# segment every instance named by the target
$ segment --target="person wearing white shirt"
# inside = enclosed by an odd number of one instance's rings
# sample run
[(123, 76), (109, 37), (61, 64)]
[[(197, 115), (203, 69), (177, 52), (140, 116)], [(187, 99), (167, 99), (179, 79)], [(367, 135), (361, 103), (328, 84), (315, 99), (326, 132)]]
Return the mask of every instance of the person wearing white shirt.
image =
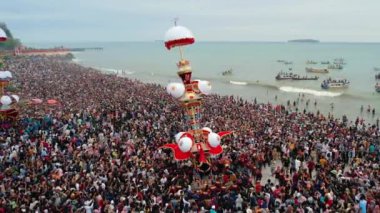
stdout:
[(93, 200), (88, 200), (84, 202), (84, 206), (85, 204), (84, 208), (86, 212), (87, 213), (92, 213), (93, 211), (93, 204), (94, 206)]

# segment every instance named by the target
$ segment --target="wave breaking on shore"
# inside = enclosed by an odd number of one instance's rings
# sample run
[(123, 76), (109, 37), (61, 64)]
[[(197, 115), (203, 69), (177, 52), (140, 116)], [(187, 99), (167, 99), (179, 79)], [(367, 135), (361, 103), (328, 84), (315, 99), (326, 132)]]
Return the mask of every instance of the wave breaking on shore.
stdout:
[(117, 69), (109, 68), (105, 68), (99, 67), (101, 68), (97, 68), (103, 71), (115, 73), (113, 74), (122, 74), (131, 75), (135, 73), (136, 72), (125, 69)]
[(335, 92), (323, 91), (314, 90), (305, 88), (300, 88), (288, 86), (283, 86), (278, 89), (285, 92), (294, 93), (299, 93), (310, 94), (316, 96), (334, 97), (340, 96), (344, 93)]

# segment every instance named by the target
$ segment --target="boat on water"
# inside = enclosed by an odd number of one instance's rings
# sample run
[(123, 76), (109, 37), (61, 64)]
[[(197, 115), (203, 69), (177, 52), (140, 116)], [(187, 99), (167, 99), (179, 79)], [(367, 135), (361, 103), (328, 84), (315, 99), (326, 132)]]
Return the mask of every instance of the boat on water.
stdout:
[(380, 73), (378, 74), (376, 74), (375, 77), (376, 80), (380, 80)]
[(277, 79), (275, 80), (318, 80), (318, 77), (316, 76), (312, 77), (304, 76), (301, 77), (301, 76), (297, 74), (282, 72), (281, 70), (281, 72), (277, 74), (275, 78)]
[(312, 60), (308, 60), (307, 62), (306, 60), (306, 64), (317, 64), (318, 62)]
[(374, 71), (380, 71), (380, 68), (378, 67), (374, 67)]
[(282, 63), (286, 65), (287, 65), (294, 64), (292, 63), (294, 62), (281, 59), (278, 59), (277, 61), (278, 63)]
[(376, 92), (380, 93), (380, 83), (376, 83), (375, 88)]
[(329, 73), (329, 70), (324, 68), (321, 69), (315, 68), (306, 67), (305, 69), (307, 72), (318, 73)]
[(235, 81), (230, 81), (230, 84), (239, 85), (246, 85), (249, 83), (245, 82)]
[(321, 64), (325, 64), (326, 65), (330, 64), (330, 61), (321, 61)]
[(338, 58), (334, 59), (334, 64), (346, 65), (344, 64), (346, 64), (344, 59), (342, 58)]
[(232, 75), (233, 71), (232, 69), (229, 69), (222, 72), (222, 74), (223, 76)]
[(329, 78), (329, 79), (323, 81), (321, 85), (322, 88), (325, 89), (344, 88), (345, 88), (349, 87), (350, 83), (347, 79), (333, 79)]
[(343, 69), (343, 68), (342, 64), (330, 64), (328, 67), (328, 69), (340, 69), (338, 70), (342, 69)]

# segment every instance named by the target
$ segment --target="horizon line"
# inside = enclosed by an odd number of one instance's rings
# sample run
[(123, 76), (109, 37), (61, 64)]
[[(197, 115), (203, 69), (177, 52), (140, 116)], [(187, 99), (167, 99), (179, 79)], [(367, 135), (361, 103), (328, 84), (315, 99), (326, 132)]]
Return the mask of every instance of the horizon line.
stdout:
[[(380, 43), (380, 41), (324, 41), (316, 40), (319, 42), (288, 42), (293, 40), (279, 41), (275, 41), (255, 40), (201, 40), (195, 42), (221, 43), (221, 42), (228, 43), (245, 43), (243, 42), (249, 43), (247, 42), (256, 43), (292, 43), (290, 44), (305, 43), (315, 44), (322, 43), (352, 43), (375, 44)], [(160, 39), (156, 39), (158, 40), (136, 40), (114, 41), (79, 41), (81, 40), (75, 41), (25, 41), (21, 43), (131, 43), (146, 42), (144, 43), (153, 42), (164, 42), (164, 40)]]

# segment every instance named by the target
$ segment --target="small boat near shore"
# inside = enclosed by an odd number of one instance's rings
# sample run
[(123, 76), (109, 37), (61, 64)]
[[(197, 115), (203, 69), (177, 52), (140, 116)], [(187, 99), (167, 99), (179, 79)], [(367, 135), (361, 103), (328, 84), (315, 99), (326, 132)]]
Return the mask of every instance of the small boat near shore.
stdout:
[(321, 64), (327, 65), (330, 64), (330, 61), (321, 61)]
[(308, 60), (307, 59), (306, 64), (318, 64), (318, 62), (312, 60)]
[(317, 73), (329, 73), (329, 70), (324, 68), (320, 69), (316, 68), (311, 68), (307, 67), (304, 69), (308, 72)]
[(376, 80), (380, 80), (380, 73), (378, 74), (376, 74), (375, 77)]
[(375, 88), (376, 92), (380, 93), (380, 83), (376, 83)]
[(222, 72), (222, 75), (225, 76), (232, 75), (233, 73), (232, 67), (231, 69), (226, 70)]
[(380, 71), (380, 67), (374, 67), (374, 71)]
[(330, 64), (329, 66), (328, 64), (328, 69), (336, 69), (340, 70), (344, 68), (343, 67), (341, 64)]
[(243, 86), (249, 84), (247, 82), (233, 81), (229, 81), (231, 85), (232, 84), (237, 85), (242, 85)]
[(329, 79), (323, 81), (321, 85), (321, 88), (326, 89), (342, 88), (346, 88), (349, 87), (350, 83), (347, 79), (333, 79), (329, 78)]
[(277, 79), (275, 80), (318, 80), (318, 77), (317, 76), (311, 77), (305, 76), (301, 77), (300, 75), (291, 73), (281, 72), (277, 74), (275, 78)]
[(280, 59), (276, 61), (279, 63), (282, 63), (286, 65), (290, 65), (294, 63), (292, 61), (288, 61), (281, 59)]
[(342, 58), (338, 58), (334, 59), (334, 64), (343, 65), (347, 64), (346, 63), (344, 59)]

